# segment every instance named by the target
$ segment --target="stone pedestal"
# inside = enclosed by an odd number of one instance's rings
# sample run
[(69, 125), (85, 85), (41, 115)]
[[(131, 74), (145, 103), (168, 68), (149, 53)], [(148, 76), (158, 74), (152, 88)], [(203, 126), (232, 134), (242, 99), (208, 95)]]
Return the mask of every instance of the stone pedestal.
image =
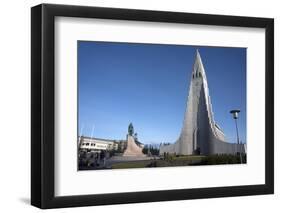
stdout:
[(127, 146), (125, 151), (124, 152), (123, 156), (139, 156), (137, 157), (146, 156), (142, 153), (142, 149), (144, 148), (139, 147), (135, 142), (135, 140), (133, 136), (129, 135), (127, 135)]

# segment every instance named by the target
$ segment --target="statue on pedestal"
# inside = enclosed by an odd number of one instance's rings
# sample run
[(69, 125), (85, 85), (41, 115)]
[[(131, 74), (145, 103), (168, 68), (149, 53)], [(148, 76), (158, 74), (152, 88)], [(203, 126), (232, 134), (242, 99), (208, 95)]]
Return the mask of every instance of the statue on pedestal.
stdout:
[(143, 157), (145, 156), (142, 151), (143, 148), (137, 145), (134, 132), (134, 128), (131, 122), (128, 127), (127, 144), (126, 148), (124, 152), (123, 156), (136, 157)]

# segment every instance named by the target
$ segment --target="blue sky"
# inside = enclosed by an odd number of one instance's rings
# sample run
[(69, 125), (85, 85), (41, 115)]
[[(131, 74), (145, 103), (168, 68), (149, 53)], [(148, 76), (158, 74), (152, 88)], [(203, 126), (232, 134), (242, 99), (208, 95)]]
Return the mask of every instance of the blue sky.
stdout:
[(246, 142), (246, 48), (203, 47), (182, 45), (142, 44), (83, 41), (78, 41), (78, 79), (79, 83), (78, 94), (78, 128), (79, 134), (101, 138), (112, 139), (125, 139), (128, 125), (132, 122), (139, 139), (143, 143), (175, 142), (179, 136), (182, 126), (187, 99), (193, 63), (194, 63), (196, 49), (199, 50), (206, 73), (212, 102), (215, 120), (223, 130), (229, 142), (236, 142), (236, 135), (234, 122), (229, 111), (235, 108), (241, 109), (238, 125), (242, 141)]

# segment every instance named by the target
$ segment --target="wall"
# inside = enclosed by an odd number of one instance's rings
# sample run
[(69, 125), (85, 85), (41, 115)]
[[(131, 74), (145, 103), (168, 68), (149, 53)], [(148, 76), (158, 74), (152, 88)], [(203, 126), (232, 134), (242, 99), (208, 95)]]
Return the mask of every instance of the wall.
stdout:
[[(20, 0), (16, 1), (3, 1), (1, 4), (1, 28), (0, 51), (1, 57), (0, 68), (0, 88), (1, 106), (0, 104), (1, 137), (2, 151), (0, 156), (1, 160), (0, 190), (1, 212), (39, 212), (39, 210), (29, 205), (30, 187), (30, 7), (42, 2), (35, 0), (24, 1)], [(78, 208), (51, 210), (48, 212), (91, 212), (95, 211), (108, 212), (131, 212), (135, 210), (149, 212), (153, 209), (159, 212), (170, 212), (174, 211), (191, 212), (226, 212), (230, 213), (245, 212), (266, 212), (273, 211), (281, 207), (280, 200), (281, 186), (280, 149), (281, 131), (276, 131), (275, 139), (275, 160), (276, 176), (275, 174), (276, 195), (271, 195), (244, 197), (211, 199), (143, 204), (137, 204)], [(72, 0), (56, 0), (51, 1), (45, 0), (45, 3), (77, 4), (114, 7), (121, 7), (143, 9), (166, 10), (190, 12), (220, 14), (254, 16), (275, 17), (275, 51), (276, 59), (280, 57), (281, 53), (281, 47), (280, 43), (281, 33), (281, 22), (280, 6), (277, 1), (247, 1), (243, 0), (229, 1), (218, 0), (206, 1), (198, 0), (194, 1), (182, 0), (157, 0), (153, 1), (137, 0), (133, 1), (129, 0), (120, 1), (108, 0), (107, 1), (83, 0), (78, 1)], [(276, 60), (275, 66), (276, 74), (276, 82), (275, 109), (281, 109), (281, 104), (280, 94), (281, 86), (280, 60)], [(280, 110), (276, 111), (275, 120), (276, 130), (281, 128)]]

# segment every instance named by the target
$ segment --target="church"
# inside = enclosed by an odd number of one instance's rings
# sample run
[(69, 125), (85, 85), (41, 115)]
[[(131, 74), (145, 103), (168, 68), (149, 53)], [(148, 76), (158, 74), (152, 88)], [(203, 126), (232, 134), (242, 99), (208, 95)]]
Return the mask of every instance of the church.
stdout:
[(246, 149), (245, 144), (235, 144), (226, 142), (224, 133), (214, 119), (214, 113), (213, 115), (211, 100), (209, 92), (207, 78), (201, 58), (198, 50), (197, 50), (193, 67), (187, 103), (182, 129), (178, 139), (174, 144), (164, 145), (163, 143), (160, 147), (160, 154), (169, 153), (183, 155), (202, 154), (200, 155), (221, 154), (234, 154), (238, 152), (245, 153)]

